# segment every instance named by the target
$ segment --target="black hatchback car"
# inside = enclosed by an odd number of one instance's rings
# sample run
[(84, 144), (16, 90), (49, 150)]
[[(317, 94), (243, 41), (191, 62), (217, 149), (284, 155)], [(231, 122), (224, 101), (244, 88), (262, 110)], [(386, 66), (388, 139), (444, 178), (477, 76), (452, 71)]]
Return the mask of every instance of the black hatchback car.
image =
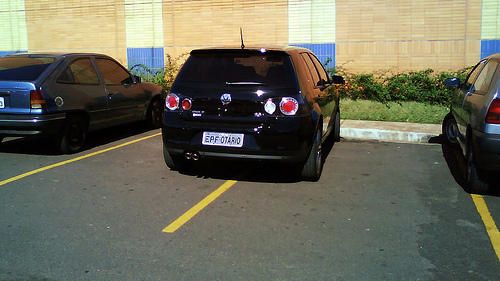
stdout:
[(166, 99), (162, 132), (164, 157), (167, 167), (176, 170), (183, 170), (193, 161), (203, 158), (285, 162), (298, 164), (302, 180), (317, 181), (320, 177), (323, 165), (322, 144), (330, 135), (337, 142), (340, 138), (340, 123), (339, 96), (333, 84), (345, 82), (341, 76), (329, 77), (321, 63), (311, 51), (303, 48), (289, 46), (281, 48), (244, 48), (240, 49), (218, 48), (193, 50), (177, 76)]

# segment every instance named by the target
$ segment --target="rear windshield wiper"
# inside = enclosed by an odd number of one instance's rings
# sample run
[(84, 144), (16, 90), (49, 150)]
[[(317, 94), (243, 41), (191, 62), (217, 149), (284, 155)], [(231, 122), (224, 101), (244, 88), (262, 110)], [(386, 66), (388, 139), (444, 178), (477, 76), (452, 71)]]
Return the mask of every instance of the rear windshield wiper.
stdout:
[(241, 85), (254, 85), (263, 86), (267, 86), (269, 85), (264, 83), (258, 82), (246, 82), (240, 81), (242, 82), (226, 82), (226, 85), (232, 85), (236, 86)]

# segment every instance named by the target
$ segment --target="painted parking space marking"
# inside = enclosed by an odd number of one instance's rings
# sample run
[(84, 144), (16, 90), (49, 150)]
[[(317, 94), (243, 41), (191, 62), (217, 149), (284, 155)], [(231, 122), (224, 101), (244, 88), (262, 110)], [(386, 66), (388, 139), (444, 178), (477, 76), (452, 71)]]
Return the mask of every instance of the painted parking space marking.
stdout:
[(238, 181), (232, 180), (228, 180), (217, 189), (210, 194), (194, 206), (165, 228), (164, 227), (163, 232), (169, 233), (173, 233), (186, 223), (197, 214), (226, 191)]
[(489, 236), (497, 257), (500, 262), (500, 233), (489, 211), (483, 196), (474, 194), (471, 194), (473, 200), (486, 228), (486, 230)]
[(134, 140), (115, 146), (77, 157), (64, 161), (33, 170), (10, 178), (2, 181), (0, 181), (0, 187), (7, 184), (29, 176), (51, 169), (82, 160), (87, 158), (101, 154), (107, 152), (132, 144), (145, 140), (161, 135), (161, 133), (157, 133), (152, 135), (144, 137)]

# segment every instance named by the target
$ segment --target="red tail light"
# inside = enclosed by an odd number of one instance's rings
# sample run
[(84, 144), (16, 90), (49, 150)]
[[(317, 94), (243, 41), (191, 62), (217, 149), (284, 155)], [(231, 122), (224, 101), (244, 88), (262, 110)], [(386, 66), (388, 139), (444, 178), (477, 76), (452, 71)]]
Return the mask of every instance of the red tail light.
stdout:
[(30, 105), (31, 109), (45, 109), (47, 108), (46, 104), (45, 99), (41, 90), (31, 90), (30, 93)]
[(166, 108), (167, 108), (170, 110), (176, 110), (179, 106), (179, 98), (177, 95), (173, 94), (168, 94), (166, 98), (165, 103)]
[(184, 110), (188, 110), (190, 109), (192, 105), (192, 101), (189, 99), (184, 99), (182, 102), (182, 107)]
[(288, 115), (295, 115), (299, 107), (297, 100), (293, 99), (295, 98), (287, 97), (282, 98), (282, 99), (280, 103), (280, 109), (283, 114)]
[(485, 122), (488, 123), (500, 124), (500, 99), (494, 99), (491, 103), (487, 113), (486, 115)]

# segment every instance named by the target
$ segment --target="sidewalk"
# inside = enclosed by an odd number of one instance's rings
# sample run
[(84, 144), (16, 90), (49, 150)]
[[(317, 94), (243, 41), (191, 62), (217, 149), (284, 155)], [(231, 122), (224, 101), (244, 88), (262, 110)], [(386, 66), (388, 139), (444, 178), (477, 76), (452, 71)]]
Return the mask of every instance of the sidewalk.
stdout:
[(418, 143), (428, 143), (430, 138), (437, 137), (441, 134), (441, 124), (424, 124), (400, 122), (365, 121), (359, 120), (341, 120), (341, 137), (346, 138), (367, 139), (387, 141), (413, 142)]

